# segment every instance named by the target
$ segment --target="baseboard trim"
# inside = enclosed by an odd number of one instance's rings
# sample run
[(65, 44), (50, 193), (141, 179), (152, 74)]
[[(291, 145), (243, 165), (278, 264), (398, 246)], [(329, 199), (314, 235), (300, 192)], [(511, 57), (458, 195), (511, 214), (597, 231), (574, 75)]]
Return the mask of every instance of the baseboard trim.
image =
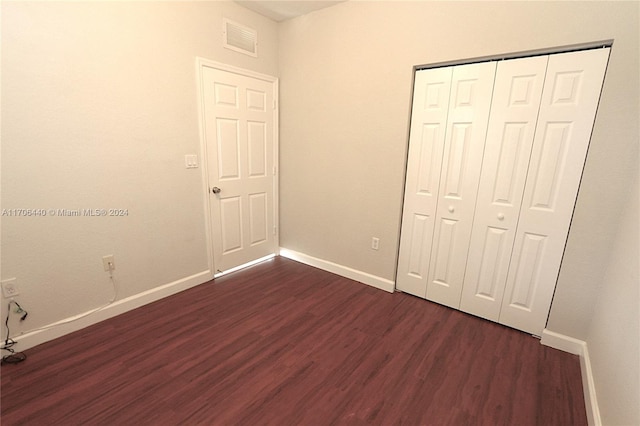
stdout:
[(541, 338), (541, 344), (580, 356), (583, 389), (586, 411), (589, 425), (594, 426), (602, 426), (597, 400), (594, 380), (589, 356), (587, 342), (544, 329)]
[(300, 262), (341, 276), (350, 279), (363, 283), (388, 292), (393, 293), (395, 288), (395, 282), (364, 272), (348, 267), (291, 250), (284, 248), (280, 248), (280, 256)]
[(208, 270), (190, 276), (117, 301), (105, 306), (50, 324), (14, 337), (17, 343), (14, 348), (18, 351), (22, 351), (63, 336), (134, 309), (204, 283), (213, 278), (213, 273)]
[(586, 342), (558, 333), (545, 329), (544, 328), (541, 338), (541, 344), (570, 353), (581, 356), (586, 348)]

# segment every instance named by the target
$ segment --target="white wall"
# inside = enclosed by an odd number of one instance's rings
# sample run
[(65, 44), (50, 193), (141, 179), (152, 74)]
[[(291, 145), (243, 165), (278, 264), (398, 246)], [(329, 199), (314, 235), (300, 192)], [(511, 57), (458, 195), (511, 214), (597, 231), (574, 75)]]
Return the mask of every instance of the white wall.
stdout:
[[(112, 289), (101, 258), (109, 253), (115, 256), (119, 301), (195, 275), (206, 276), (209, 268), (205, 234), (202, 169), (185, 169), (184, 154), (200, 154), (195, 60), (198, 56), (277, 76), (277, 24), (230, 2), (2, 2), (2, 209), (60, 209), (117, 208), (128, 209), (127, 217), (2, 217), (2, 279), (17, 277), (20, 291), (19, 301), (29, 312), (28, 322), (12, 324), (12, 332), (28, 331), (100, 307), (112, 297)], [(222, 48), (222, 22), (224, 16), (259, 30), (259, 59)]]
[[(625, 278), (622, 292), (632, 303), (623, 305), (613, 298), (596, 306), (596, 302), (612, 283), (617, 260), (609, 262), (611, 249), (626, 253), (624, 260), (638, 254), (629, 239), (616, 239), (620, 212), (632, 192), (639, 192), (638, 181), (631, 179), (638, 167), (639, 118), (639, 2), (384, 2), (349, 1), (281, 24), (279, 36), (281, 91), (281, 246), (390, 280), (395, 279), (411, 92), (412, 66), (611, 39), (615, 40), (573, 222), (547, 329), (588, 342), (590, 347), (608, 344), (608, 338), (590, 324), (595, 311), (603, 315), (619, 309), (625, 320), (637, 313), (638, 298), (630, 277)], [(596, 379), (608, 374), (638, 376), (638, 365), (632, 363), (639, 347), (638, 334), (624, 328), (625, 344), (615, 344), (632, 352), (622, 360), (608, 352), (596, 355), (596, 367), (608, 363), (609, 370), (596, 371)], [(626, 401), (637, 401), (620, 414), (638, 424), (636, 409), (640, 396), (636, 386), (625, 387), (631, 391)], [(369, 249), (371, 236), (380, 237), (380, 252)], [(607, 419), (612, 408), (604, 406), (603, 419)], [(604, 392), (605, 383), (596, 381), (596, 387)]]
[[(640, 312), (639, 308), (640, 292), (639, 205), (639, 191), (630, 191), (628, 201), (619, 207), (617, 216), (618, 228), (602, 281), (597, 283), (597, 298), (587, 337), (587, 342), (603, 425), (640, 425), (640, 349), (638, 343), (640, 336)], [(638, 188), (638, 173), (635, 178), (629, 181), (631, 188)], [(638, 153), (637, 149), (628, 153), (637, 157)]]

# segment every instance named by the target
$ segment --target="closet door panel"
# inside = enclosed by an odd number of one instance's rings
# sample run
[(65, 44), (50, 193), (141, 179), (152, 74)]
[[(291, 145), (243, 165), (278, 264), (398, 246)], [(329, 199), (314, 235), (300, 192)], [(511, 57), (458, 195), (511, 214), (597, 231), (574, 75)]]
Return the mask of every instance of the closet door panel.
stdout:
[(541, 56), (502, 61), (498, 64), (492, 104), (473, 227), (467, 263), (460, 309), (494, 321), (498, 321), (514, 241), (532, 147), (547, 65), (548, 56)]
[(426, 293), (427, 277), (430, 260), (436, 208), (440, 178), (449, 103), (452, 67), (416, 71), (415, 75), (406, 182), (397, 279), (396, 286), (399, 290), (424, 298)]
[(588, 147), (609, 54), (609, 48), (550, 55), (537, 126), (511, 262), (509, 269), (499, 322), (533, 334), (540, 335), (545, 325), (554, 291)]
[(451, 83), (451, 93), (442, 161), (442, 167), (435, 219), (431, 259), (429, 267), (426, 298), (433, 301), (455, 308), (459, 307), (467, 255), (476, 199), (485, 141), (496, 67), (496, 62), (485, 62), (454, 67)]

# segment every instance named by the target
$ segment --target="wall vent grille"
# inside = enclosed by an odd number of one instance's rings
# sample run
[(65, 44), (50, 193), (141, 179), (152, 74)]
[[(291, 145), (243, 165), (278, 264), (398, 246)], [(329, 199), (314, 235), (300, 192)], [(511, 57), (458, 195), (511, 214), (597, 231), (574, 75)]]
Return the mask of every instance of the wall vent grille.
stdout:
[(257, 57), (257, 31), (253, 29), (224, 18), (223, 23), (224, 32), (223, 37), (223, 41), (224, 47), (236, 51), (252, 56)]

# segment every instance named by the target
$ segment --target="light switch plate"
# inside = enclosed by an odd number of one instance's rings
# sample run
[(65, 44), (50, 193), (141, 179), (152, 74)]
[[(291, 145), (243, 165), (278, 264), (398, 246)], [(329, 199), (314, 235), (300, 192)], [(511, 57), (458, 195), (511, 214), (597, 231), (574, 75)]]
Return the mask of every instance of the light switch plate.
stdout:
[(197, 168), (198, 166), (198, 159), (197, 155), (190, 154), (186, 154), (188, 155), (185, 155), (185, 167), (188, 168)]

